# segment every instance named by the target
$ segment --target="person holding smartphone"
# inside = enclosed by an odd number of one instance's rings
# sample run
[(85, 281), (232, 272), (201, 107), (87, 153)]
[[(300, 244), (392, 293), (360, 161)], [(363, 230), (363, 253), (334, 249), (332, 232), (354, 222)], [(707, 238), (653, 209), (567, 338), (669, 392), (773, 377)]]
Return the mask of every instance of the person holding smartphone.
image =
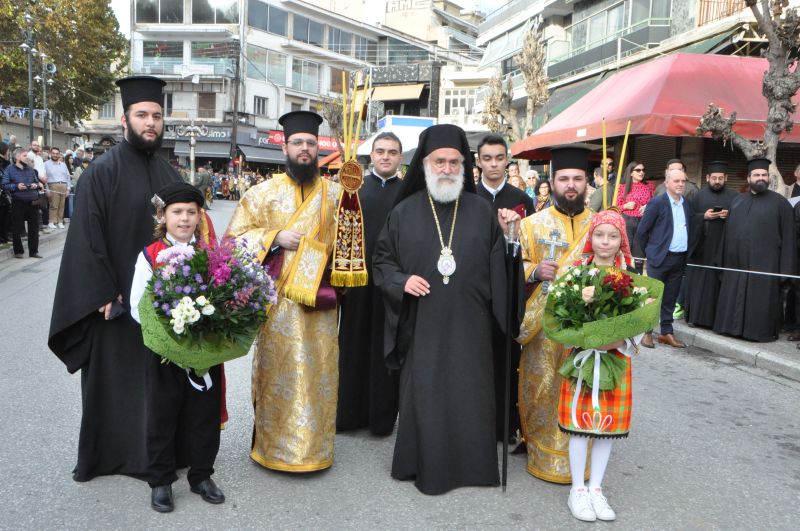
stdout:
[(716, 266), (726, 220), (731, 203), (736, 195), (734, 191), (726, 188), (727, 178), (727, 163), (723, 161), (712, 161), (708, 165), (705, 177), (706, 185), (691, 198), (695, 219), (693, 226), (695, 230), (695, 245), (689, 257), (686, 275), (685, 318), (688, 326), (699, 326), (709, 328), (713, 326), (720, 283), (718, 270), (702, 268), (697, 266)]
[(36, 202), (43, 187), (36, 171), (28, 162), (27, 152), (22, 148), (16, 148), (12, 155), (14, 163), (7, 167), (2, 177), (2, 187), (11, 195), (12, 203), (12, 213), (13, 247), (15, 258), (24, 259), (24, 249), (22, 241), (22, 234), (26, 232), (27, 224), (28, 251), (31, 258), (43, 258), (38, 252), (39, 234), (39, 211)]

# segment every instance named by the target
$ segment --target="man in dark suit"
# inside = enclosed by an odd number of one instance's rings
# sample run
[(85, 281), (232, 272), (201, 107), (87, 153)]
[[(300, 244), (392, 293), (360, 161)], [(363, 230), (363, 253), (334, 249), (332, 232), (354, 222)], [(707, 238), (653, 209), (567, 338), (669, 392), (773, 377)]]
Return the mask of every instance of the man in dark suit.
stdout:
[(790, 197), (794, 198), (795, 197), (800, 196), (800, 165), (799, 163), (795, 169), (794, 175), (796, 179), (796, 182), (792, 184), (789, 188), (790, 188)]
[[(664, 283), (664, 292), (661, 307), (661, 333), (658, 337), (658, 342), (678, 348), (685, 348), (685, 344), (675, 338), (673, 331), (673, 312), (686, 266), (687, 253), (690, 249), (689, 235), (692, 212), (689, 203), (683, 199), (686, 183), (686, 173), (680, 169), (671, 169), (667, 171), (665, 182), (666, 193), (651, 200), (647, 205), (636, 234), (647, 259), (647, 272), (650, 277), (660, 280)], [(652, 346), (652, 338), (645, 337), (650, 341), (643, 340), (644, 346)]]

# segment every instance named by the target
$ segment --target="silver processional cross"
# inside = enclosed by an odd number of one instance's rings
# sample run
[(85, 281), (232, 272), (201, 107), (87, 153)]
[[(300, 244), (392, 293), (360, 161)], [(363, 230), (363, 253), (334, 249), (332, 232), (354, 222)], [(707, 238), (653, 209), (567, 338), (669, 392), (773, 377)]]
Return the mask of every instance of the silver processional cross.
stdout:
[[(550, 261), (555, 261), (556, 258), (555, 253), (557, 248), (569, 248), (569, 243), (559, 240), (560, 234), (559, 230), (552, 230), (549, 235), (549, 239), (543, 238), (539, 238), (537, 241), (538, 244), (548, 246), (549, 248), (549, 253), (544, 259)], [(549, 281), (544, 281), (542, 287), (542, 293), (547, 294), (549, 291)]]

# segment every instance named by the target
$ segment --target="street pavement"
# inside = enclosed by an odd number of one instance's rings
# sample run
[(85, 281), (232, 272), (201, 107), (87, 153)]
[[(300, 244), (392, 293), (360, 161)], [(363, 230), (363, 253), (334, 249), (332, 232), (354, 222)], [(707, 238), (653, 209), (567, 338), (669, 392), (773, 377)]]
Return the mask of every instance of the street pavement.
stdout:
[[(248, 459), (252, 423), (249, 356), (227, 364), (229, 423), (224, 432), (214, 478), (228, 496), (224, 505), (211, 506), (189, 491), (183, 471), (174, 487), (176, 511), (167, 515), (151, 511), (147, 484), (125, 477), (102, 477), (83, 484), (72, 481), (81, 411), (79, 377), (68, 373), (46, 345), (53, 296), (60, 260), (59, 245), (51, 244), (41, 260), (0, 260), (0, 301), (4, 323), (0, 354), (5, 363), (0, 376), (0, 400), (3, 405), (0, 471), (0, 529), (424, 529), (585, 529), (593, 525), (627, 529), (796, 529), (800, 508), (800, 383), (759, 367), (693, 347), (685, 351), (661, 347), (645, 350), (634, 359), (634, 406), (631, 437), (615, 444), (603, 489), (619, 516), (614, 524), (584, 524), (572, 519), (566, 506), (569, 487), (545, 483), (525, 473), (525, 456), (510, 455), (509, 485), (506, 494), (499, 488), (463, 488), (435, 498), (420, 494), (411, 483), (395, 481), (389, 476), (394, 438), (374, 438), (363, 432), (336, 436), (336, 461), (329, 471), (304, 475), (270, 472)], [(225, 228), (235, 203), (216, 200), (211, 213), (219, 232)]]

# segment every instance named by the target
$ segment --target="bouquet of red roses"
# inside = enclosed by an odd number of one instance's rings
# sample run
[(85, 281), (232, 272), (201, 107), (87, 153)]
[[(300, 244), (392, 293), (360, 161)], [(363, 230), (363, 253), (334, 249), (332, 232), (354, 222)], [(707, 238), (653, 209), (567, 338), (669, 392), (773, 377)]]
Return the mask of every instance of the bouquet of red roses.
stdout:
[(217, 247), (210, 247), (202, 243), (192, 246), (173, 246), (160, 251), (156, 260), (157, 265), (139, 306), (144, 341), (146, 346), (166, 359), (184, 368), (191, 368), (200, 374), (215, 365), (247, 354), (260, 325), (266, 320), (268, 308), (278, 300), (274, 283), (257, 259), (257, 249), (250, 248), (246, 242), (226, 238)]
[[(660, 302), (663, 292), (663, 284), (658, 280), (613, 268), (590, 264), (574, 266), (552, 284), (544, 311), (543, 332), (550, 339), (563, 344), (584, 349), (597, 349), (626, 338), (634, 337), (654, 327), (659, 322)], [(614, 389), (621, 367), (609, 366), (601, 374), (600, 389)], [(585, 381), (592, 382), (593, 362), (588, 362), (578, 369), (568, 359), (561, 368), (564, 376), (575, 376), (574, 371), (580, 370), (585, 372)], [(602, 356), (603, 363), (613, 365), (618, 358), (612, 356)]]

